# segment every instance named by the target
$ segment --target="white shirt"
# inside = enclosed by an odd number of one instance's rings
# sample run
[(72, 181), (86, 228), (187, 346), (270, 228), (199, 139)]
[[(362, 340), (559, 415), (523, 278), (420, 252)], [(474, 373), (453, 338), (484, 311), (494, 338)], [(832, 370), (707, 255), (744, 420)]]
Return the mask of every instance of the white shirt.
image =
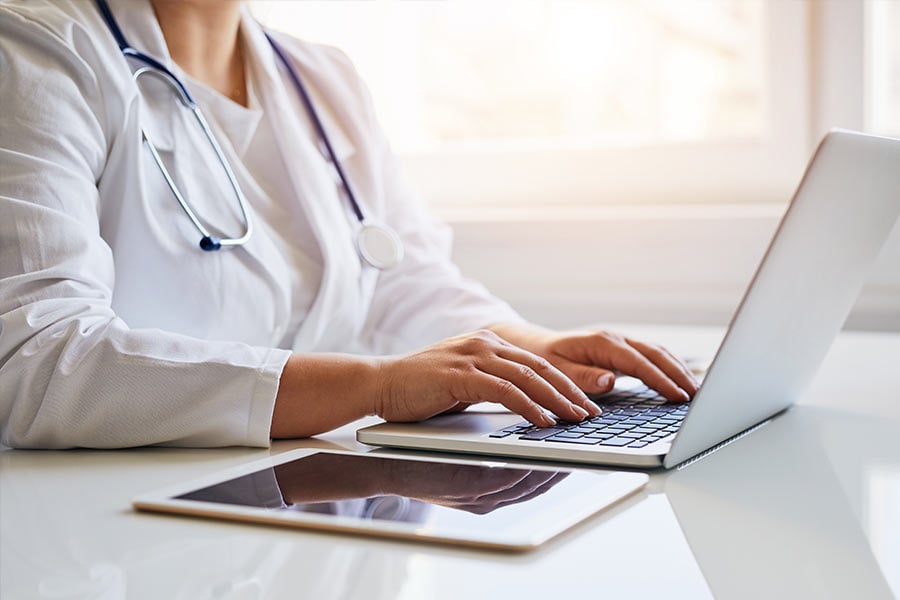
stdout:
[[(213, 106), (208, 91), (192, 86), (214, 120), (214, 131), (251, 204), (257, 231), (245, 247), (208, 253), (196, 247), (200, 237), (174, 199), (140, 138), (140, 128), (146, 127), (190, 203), (210, 227), (229, 236), (243, 232), (239, 209), (218, 166), (201, 156), (209, 148), (187, 111), (179, 110), (166, 88), (139, 91), (131, 78), (132, 66), (125, 60), (92, 1), (3, 0), (0, 9), (0, 325), (0, 441), (13, 447), (118, 447), (157, 444), (191, 446), (266, 445), (280, 374), (291, 352), (401, 352), (495, 322), (518, 320), (517, 314), (478, 285), (463, 278), (449, 260), (449, 230), (433, 222), (404, 183), (358, 76), (340, 51), (278, 36), (310, 90), (339, 158), (367, 215), (394, 228), (404, 241), (406, 255), (400, 266), (382, 273), (361, 265), (353, 244), (356, 223), (311, 130), (294, 88), (285, 78), (260, 27), (245, 14), (242, 29), (260, 118), (254, 133)], [(129, 43), (184, 76), (171, 60), (148, 1), (114, 0), (110, 5)]]

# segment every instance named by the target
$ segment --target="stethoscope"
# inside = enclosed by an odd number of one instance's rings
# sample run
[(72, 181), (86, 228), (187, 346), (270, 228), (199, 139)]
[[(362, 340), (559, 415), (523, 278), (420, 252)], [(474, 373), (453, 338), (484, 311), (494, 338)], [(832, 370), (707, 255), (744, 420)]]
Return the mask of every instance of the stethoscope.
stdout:
[[(99, 10), (124, 56), (141, 62), (143, 66), (134, 71), (132, 77), (136, 84), (142, 76), (149, 75), (157, 78), (168, 84), (175, 92), (182, 105), (190, 110), (213, 149), (219, 163), (223, 169), (239, 205), (245, 227), (241, 237), (231, 238), (213, 236), (203, 224), (179, 190), (146, 131), (142, 127), (142, 139), (173, 195), (194, 226), (202, 236), (198, 246), (205, 251), (214, 251), (226, 247), (234, 247), (246, 244), (253, 234), (253, 223), (247, 202), (225, 157), (199, 107), (181, 80), (159, 61), (133, 48), (126, 40), (108, 5), (106, 0), (96, 0)], [(341, 181), (342, 186), (359, 224), (355, 245), (359, 256), (369, 265), (378, 269), (388, 269), (400, 263), (404, 253), (402, 242), (397, 234), (387, 226), (369, 221), (356, 198), (349, 181), (338, 159), (320, 118), (296, 69), (282, 48), (269, 34), (265, 33), (267, 39), (292, 81)]]

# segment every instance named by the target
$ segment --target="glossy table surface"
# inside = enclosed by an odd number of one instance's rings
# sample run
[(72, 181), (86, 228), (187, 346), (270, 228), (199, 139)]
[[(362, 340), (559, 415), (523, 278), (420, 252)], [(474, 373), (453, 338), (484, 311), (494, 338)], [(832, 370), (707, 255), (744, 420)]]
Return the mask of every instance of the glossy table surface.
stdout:
[[(646, 489), (531, 553), (512, 554), (140, 513), (129, 507), (133, 496), (298, 446), (370, 451), (354, 439), (357, 423), (316, 439), (274, 444), (271, 449), (184, 450), (159, 448), (118, 451), (0, 451), (0, 598), (185, 599), (225, 598), (398, 599), (545, 598), (553, 596), (628, 598), (887, 598), (900, 596), (900, 335), (842, 333), (813, 384), (796, 406), (759, 430), (680, 471), (654, 472)], [(663, 342), (681, 355), (712, 356), (722, 330), (701, 328), (637, 327), (626, 331)]]

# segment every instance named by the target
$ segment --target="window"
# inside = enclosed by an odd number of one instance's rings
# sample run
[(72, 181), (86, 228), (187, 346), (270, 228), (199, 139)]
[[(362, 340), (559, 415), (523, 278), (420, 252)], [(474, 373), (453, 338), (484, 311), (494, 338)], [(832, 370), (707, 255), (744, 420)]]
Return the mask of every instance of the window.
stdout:
[(893, 0), (877, 0), (869, 3), (867, 16), (868, 42), (867, 48), (868, 88), (868, 103), (866, 107), (867, 118), (866, 123), (869, 130), (886, 135), (900, 137), (900, 40), (897, 35), (900, 30), (900, 3)]
[[(480, 280), (533, 321), (556, 327), (574, 327), (597, 321), (727, 323), (821, 134), (834, 126), (900, 135), (900, 3), (896, 0), (437, 0), (253, 1), (252, 7), (263, 22), (302, 38), (336, 45), (349, 54), (371, 89), (381, 121), (405, 164), (408, 176), (438, 216), (452, 223), (456, 235), (455, 260), (466, 274)], [(897, 328), (896, 242), (875, 269), (874, 282), (851, 321), (856, 327)]]
[[(256, 0), (253, 11), (265, 23), (302, 38), (336, 45), (348, 53), (372, 91), (379, 117), (416, 186), (439, 212), (496, 208), (595, 206), (599, 204), (732, 203), (785, 202), (795, 186), (814, 144), (811, 122), (816, 118), (812, 105), (810, 35), (816, 3), (751, 0), (504, 0), (290, 2)], [(869, 0), (869, 120), (873, 130), (900, 130), (900, 81), (896, 38), (900, 9), (893, 0)]]
[[(666, 3), (622, 1), (521, 1), (495, 2), (273, 3), (265, 8), (278, 14), (277, 23), (296, 23), (295, 33), (308, 39), (324, 39), (349, 51), (373, 88), (378, 108), (397, 148), (407, 152), (430, 151), (457, 144), (533, 143), (554, 146), (672, 142), (758, 134), (763, 124), (761, 4), (744, 0)], [(323, 35), (328, 23), (341, 22), (339, 30)], [(373, 19), (359, 18), (372, 12)]]

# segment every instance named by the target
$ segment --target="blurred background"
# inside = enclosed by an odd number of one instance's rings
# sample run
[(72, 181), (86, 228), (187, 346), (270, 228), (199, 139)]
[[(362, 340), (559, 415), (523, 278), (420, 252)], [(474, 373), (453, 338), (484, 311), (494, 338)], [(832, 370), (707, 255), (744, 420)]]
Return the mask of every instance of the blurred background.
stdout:
[[(466, 274), (477, 278), (531, 319), (557, 328), (602, 322), (725, 324), (734, 310), (820, 138), (832, 126), (900, 137), (900, 0), (342, 0), (253, 0), (251, 8), (263, 24), (304, 39), (338, 46), (350, 56), (371, 90), (378, 115), (413, 184), (435, 214), (455, 228), (455, 259)], [(896, 226), (847, 324), (847, 328), (900, 331), (900, 226)]]

